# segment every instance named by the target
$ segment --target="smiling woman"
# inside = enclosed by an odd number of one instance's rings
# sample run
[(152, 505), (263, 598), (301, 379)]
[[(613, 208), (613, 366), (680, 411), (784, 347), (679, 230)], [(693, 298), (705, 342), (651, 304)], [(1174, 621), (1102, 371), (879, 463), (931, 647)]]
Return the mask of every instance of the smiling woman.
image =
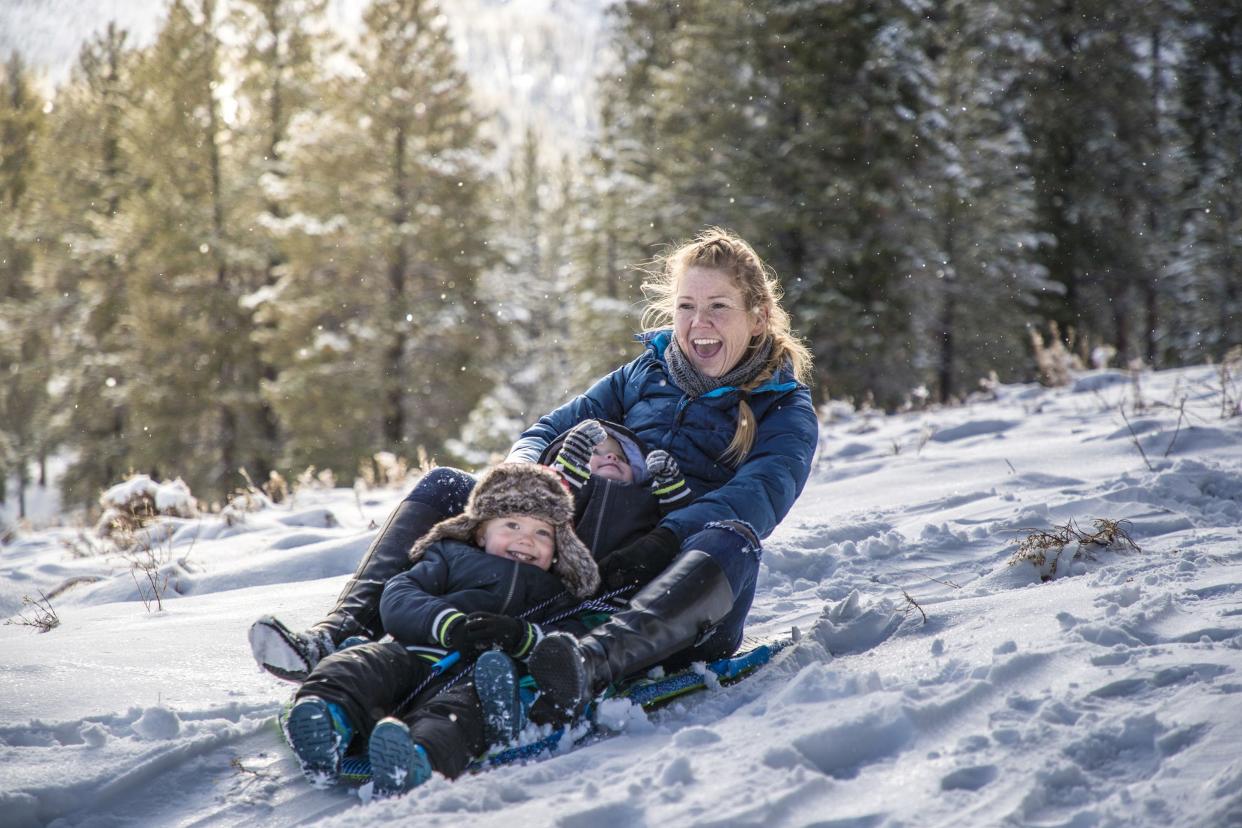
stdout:
[[(722, 228), (710, 228), (663, 259), (656, 275), (642, 286), (649, 300), (643, 319), (645, 329), (655, 334), (671, 325), (674, 333), (664, 355), (675, 383), (692, 396), (703, 396), (718, 388), (735, 387), (747, 393), (786, 366), (800, 382), (809, 377), (812, 357), (805, 345), (792, 334), (789, 316), (780, 303), (782, 292), (777, 278), (748, 243)], [(744, 393), (738, 404), (738, 428), (725, 456), (740, 462), (753, 444), (755, 419)]]
[(612, 682), (657, 664), (715, 659), (732, 653), (738, 646), (754, 592), (762, 540), (785, 515), (805, 483), (819, 430), (804, 381), (812, 360), (806, 347), (792, 334), (776, 277), (747, 242), (720, 228), (710, 228), (666, 257), (657, 275), (643, 286), (650, 302), (645, 314), (647, 353), (603, 379), (583, 395), (545, 417), (520, 439), (510, 458), (588, 416), (620, 420), (646, 442), (676, 458), (698, 498), (664, 518), (646, 537), (600, 560), (604, 580), (639, 561), (663, 560), (665, 569), (630, 600), (630, 607), (579, 640), (559, 634), (548, 635), (531, 653), (530, 668), (543, 693), (530, 718), (553, 722), (579, 714), (588, 700)]

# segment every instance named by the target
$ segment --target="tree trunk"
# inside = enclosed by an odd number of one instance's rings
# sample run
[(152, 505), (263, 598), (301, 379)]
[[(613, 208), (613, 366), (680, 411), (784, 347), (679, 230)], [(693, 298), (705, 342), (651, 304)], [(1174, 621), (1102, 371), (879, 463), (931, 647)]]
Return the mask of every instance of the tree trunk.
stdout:
[(26, 493), (29, 482), (28, 463), (24, 456), (19, 459), (18, 474), (18, 503), (19, 509), (18, 513), (19, 519), (25, 519), (27, 515)]
[(395, 205), (391, 220), (393, 234), (388, 273), (388, 296), (392, 322), (389, 344), (384, 354), (384, 438), (390, 446), (399, 447), (405, 440), (403, 361), (407, 340), (404, 316), (408, 259), (404, 228), (409, 216), (409, 197), (406, 179), (407, 134), (404, 126), (398, 126), (393, 136), (393, 192)]
[[(1152, 158), (1152, 178), (1157, 184), (1157, 193), (1148, 199), (1147, 229), (1150, 238), (1160, 256), (1159, 260), (1148, 263), (1149, 270), (1141, 285), (1145, 314), (1145, 327), (1143, 339), (1143, 357), (1148, 366), (1155, 368), (1159, 367), (1157, 362), (1158, 287), (1164, 268), (1161, 216), (1158, 202), (1163, 194), (1163, 156), (1157, 152)], [(1150, 43), (1151, 51), (1152, 105), (1152, 117), (1157, 121), (1156, 134), (1160, 134), (1159, 120), (1161, 116), (1161, 33), (1159, 27), (1151, 31)]]

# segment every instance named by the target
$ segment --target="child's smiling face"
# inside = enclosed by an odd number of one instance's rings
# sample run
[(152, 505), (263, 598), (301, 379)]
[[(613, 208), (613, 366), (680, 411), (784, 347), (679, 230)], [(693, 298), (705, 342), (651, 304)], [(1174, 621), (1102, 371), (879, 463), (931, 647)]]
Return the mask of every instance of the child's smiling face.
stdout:
[(555, 551), (555, 527), (540, 519), (523, 515), (508, 515), (486, 521), (477, 531), (477, 541), (487, 554), (508, 558), (536, 566), (546, 571), (550, 568)]
[(620, 443), (614, 438), (610, 436), (594, 447), (589, 463), (589, 468), (592, 475), (598, 475), (604, 478), (627, 484), (633, 483), (634, 476), (626, 455)]

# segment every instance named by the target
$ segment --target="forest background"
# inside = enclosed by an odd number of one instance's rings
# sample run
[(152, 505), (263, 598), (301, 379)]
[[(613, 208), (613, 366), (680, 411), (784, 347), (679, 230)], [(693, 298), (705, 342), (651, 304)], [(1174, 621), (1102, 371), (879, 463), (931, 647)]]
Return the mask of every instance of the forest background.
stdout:
[(0, 73), (0, 501), (24, 500), (54, 455), (70, 461), (60, 481), (66, 506), (95, 506), (101, 490), (133, 471), (185, 479), (199, 497), (221, 501), (249, 482), (331, 468), (340, 478), (383, 474), (376, 453), (473, 466), (504, 450), (526, 424), (635, 354), (644, 262), (707, 225), (725, 225), (750, 240), (781, 277), (795, 325), (816, 354), (815, 395), (889, 409), (962, 400), (989, 379), (1034, 380), (1049, 349), (1096, 364), (1157, 367), (1236, 360), (1242, 316), (1242, 4), (1162, 0), (1126, 4), (1096, 0), (698, 0), (595, 3), (604, 45), (590, 54), (588, 78), (555, 63), (584, 42), (572, 23), (535, 29), (510, 18), (503, 33), (546, 57), (544, 70), (526, 74), (530, 97), (589, 88), (581, 133), (488, 103), (469, 28), (427, 0), (374, 0), (343, 30), (325, 0), (173, 0), (145, 40), (113, 24), (91, 36), (66, 76), (50, 80), (13, 47)]

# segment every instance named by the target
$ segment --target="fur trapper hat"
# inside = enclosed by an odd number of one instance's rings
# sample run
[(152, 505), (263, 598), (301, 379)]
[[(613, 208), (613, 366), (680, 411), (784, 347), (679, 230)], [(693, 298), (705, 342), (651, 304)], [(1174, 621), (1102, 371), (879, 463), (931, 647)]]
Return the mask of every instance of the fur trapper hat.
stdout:
[(463, 513), (437, 523), (410, 550), (410, 559), (415, 562), (421, 559), (427, 547), (440, 539), (449, 538), (477, 545), (476, 532), (482, 524), (494, 518), (510, 515), (525, 515), (545, 521), (555, 528), (555, 551), (550, 571), (559, 577), (569, 591), (580, 598), (594, 594), (600, 583), (598, 568), (592, 555), (573, 530), (573, 500), (557, 473), (539, 464), (510, 462), (496, 465), (482, 474), (470, 494)]

